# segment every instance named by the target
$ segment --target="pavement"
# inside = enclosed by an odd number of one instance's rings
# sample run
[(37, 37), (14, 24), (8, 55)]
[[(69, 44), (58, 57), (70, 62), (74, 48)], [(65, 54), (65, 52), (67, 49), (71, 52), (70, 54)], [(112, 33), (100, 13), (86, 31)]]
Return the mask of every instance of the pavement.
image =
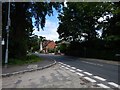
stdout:
[(71, 69), (69, 67), (69, 71), (68, 68), (64, 68), (64, 65), (63, 65), (59, 63), (59, 65), (57, 62), (57, 64), (45, 69), (37, 71), (25, 73), (23, 74), (18, 74), (13, 76), (7, 77), (3, 77), (2, 80), (2, 86), (3, 90), (5, 88), (99, 88), (101, 87), (97, 86), (95, 82), (91, 82), (88, 80), (82, 77), (79, 73), (80, 72), (76, 73)]
[(2, 67), (2, 73), (3, 75), (10, 74), (17, 72), (28, 71), (33, 70), (31, 69), (44, 68), (46, 66), (47, 67), (48, 65), (48, 68), (50, 64), (51, 66), (54, 62), (55, 64), (55, 61), (50, 59), (45, 59), (39, 62), (37, 62), (30, 64), (21, 65), (15, 66), (12, 65), (11, 67), (11, 65), (6, 68), (7, 67)]
[[(2, 87), (5, 88), (108, 88), (120, 88), (120, 86), (118, 80), (119, 80), (118, 75), (120, 73), (118, 67), (120, 65), (109, 63), (101, 62), (94, 60), (86, 60), (79, 58), (66, 56), (56, 55), (39, 54), (35, 54), (49, 61), (45, 61), (44, 64), (37, 63), (30, 65), (26, 65), (24, 68), (20, 69), (19, 70), (29, 69), (33, 68), (37, 70), (34, 70), (34, 72), (21, 73), (19, 74), (11, 75), (8, 77), (3, 77), (2, 80)], [(50, 64), (49, 68), (39, 69), (36, 68), (41, 67), (43, 64), (43, 68), (46, 63), (50, 63), (54, 60), (57, 61), (57, 65), (55, 61), (52, 66), (52, 64)], [(9, 73), (11, 73), (15, 70), (18, 70), (18, 69), (19, 67), (16, 69), (12, 67), (11, 66)]]

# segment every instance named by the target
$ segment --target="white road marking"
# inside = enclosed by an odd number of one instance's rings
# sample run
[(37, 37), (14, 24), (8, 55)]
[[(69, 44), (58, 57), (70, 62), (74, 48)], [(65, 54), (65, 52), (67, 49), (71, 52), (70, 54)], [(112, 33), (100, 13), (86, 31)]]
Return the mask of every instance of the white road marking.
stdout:
[(63, 65), (63, 63), (61, 62), (57, 62), (59, 63)]
[(91, 63), (91, 62), (82, 61), (82, 62), (94, 65), (103, 66), (102, 64)]
[(62, 66), (60, 67), (64, 67), (66, 66)]
[(96, 65), (103, 66), (102, 64), (98, 64)]
[(102, 81), (106, 81), (107, 80), (98, 76), (92, 76), (95, 78)]
[(76, 74), (80, 76), (84, 76), (85, 75), (78, 72)]
[(69, 70), (68, 69), (70, 68), (65, 67), (65, 69)]
[(96, 84), (99, 86), (103, 88), (111, 88), (107, 86), (101, 83), (102, 84)]
[(82, 77), (91, 82), (97, 82), (95, 80), (88, 77)]
[(71, 67), (73, 69), (77, 69), (75, 67)]
[(71, 72), (75, 72), (75, 70), (72, 70), (70, 69)]
[(66, 64), (62, 64), (65, 65), (66, 67)]
[(67, 67), (70, 67), (70, 65), (67, 65)]
[(77, 69), (77, 71), (81, 72), (82, 71), (84, 70)]
[(88, 75), (93, 75), (91, 73), (87, 72), (82, 72)]
[(109, 82), (107, 83), (117, 88), (120, 88), (120, 86), (117, 84), (113, 82)]

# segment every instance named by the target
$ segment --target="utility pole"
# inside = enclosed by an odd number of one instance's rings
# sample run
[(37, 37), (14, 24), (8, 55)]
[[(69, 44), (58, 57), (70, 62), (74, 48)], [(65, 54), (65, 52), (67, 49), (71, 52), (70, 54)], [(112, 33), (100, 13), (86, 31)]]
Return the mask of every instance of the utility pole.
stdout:
[(5, 67), (7, 67), (8, 61), (8, 49), (9, 37), (9, 31), (10, 27), (9, 29), (10, 25), (10, 0), (9, 0), (8, 11), (8, 20), (6, 28), (7, 36), (6, 48), (5, 59)]

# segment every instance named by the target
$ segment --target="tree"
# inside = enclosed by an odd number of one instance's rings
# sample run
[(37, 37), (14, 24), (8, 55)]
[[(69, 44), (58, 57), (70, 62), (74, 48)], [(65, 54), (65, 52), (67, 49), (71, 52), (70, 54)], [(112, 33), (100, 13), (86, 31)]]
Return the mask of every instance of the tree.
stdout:
[(59, 15), (60, 25), (58, 28), (58, 33), (60, 34), (60, 38), (62, 38), (66, 39), (70, 41), (81, 41), (81, 38), (84, 37), (86, 41), (87, 40), (89, 41), (94, 39), (97, 38), (98, 34), (97, 36), (98, 32), (97, 34), (97, 29), (99, 30), (97, 26), (98, 26), (99, 23), (98, 20), (101, 16), (102, 17), (103, 14), (111, 8), (111, 3), (96, 3), (98, 2), (91, 3), (86, 2), (82, 3), (84, 2), (78, 2), (80, 3), (73, 2), (75, 3), (67, 3), (67, 7), (64, 7), (63, 11), (64, 12)]
[[(40, 27), (38, 26), (41, 26), (42, 30), (45, 25), (45, 19), (46, 15), (47, 15), (51, 16), (53, 13), (53, 6), (56, 10), (60, 11), (61, 9), (61, 7), (62, 3), (54, 2), (56, 3), (50, 2), (38, 2), (40, 3), (34, 2), (18, 2), (20, 3), (15, 2), (11, 2), (11, 10), (10, 14), (11, 24), (10, 29), (9, 46), (9, 57), (12, 58), (24, 58), (26, 56), (26, 52), (28, 48), (28, 44), (30, 36), (32, 35), (33, 29), (33, 23), (32, 18), (35, 18), (35, 24), (39, 31)], [(8, 10), (8, 3), (6, 2), (4, 3), (2, 3), (3, 10), (2, 11), (3, 17), (2, 21), (3, 19), (3, 39), (4, 37), (6, 42), (6, 29), (7, 17), (7, 13), (6, 13)], [(3, 53), (3, 57), (5, 56)]]
[[(68, 49), (67, 53), (73, 53), (70, 55), (79, 55), (81, 56), (96, 57), (94, 56), (99, 57), (106, 58), (104, 55), (105, 53), (109, 53), (107, 57), (108, 58), (110, 57), (114, 58), (116, 52), (119, 52), (120, 48), (120, 34), (119, 30), (120, 22), (120, 5), (119, 3), (109, 2), (96, 2), (92, 3), (88, 2), (75, 2), (73, 3), (67, 2), (67, 7), (63, 7), (63, 11), (58, 17), (60, 21), (59, 24), (60, 24), (57, 31), (59, 33), (60, 39), (65, 40), (71, 42), (71, 43)], [(106, 18), (104, 20), (100, 22), (99, 19), (102, 18), (102, 17)], [(101, 37), (98, 33), (99, 30), (102, 30), (101, 35), (102, 33)], [(86, 54), (84, 56), (84, 51)], [(114, 17), (109, 17), (112, 16)]]

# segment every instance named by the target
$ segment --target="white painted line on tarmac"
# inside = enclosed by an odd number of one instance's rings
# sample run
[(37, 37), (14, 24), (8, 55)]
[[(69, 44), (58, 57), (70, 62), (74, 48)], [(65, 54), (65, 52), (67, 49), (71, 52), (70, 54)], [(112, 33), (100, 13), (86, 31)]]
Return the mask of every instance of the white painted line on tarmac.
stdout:
[(97, 82), (95, 80), (88, 77), (82, 77), (91, 82)]
[(106, 81), (107, 80), (98, 76), (92, 76), (95, 78), (102, 81)]
[(67, 67), (70, 67), (70, 65), (67, 65)]
[(84, 70), (77, 69), (77, 71), (81, 72), (82, 71)]
[(87, 72), (82, 72), (88, 75), (93, 75), (91, 73)]
[(64, 68), (68, 70), (70, 68), (66, 67)]
[(96, 65), (103, 66), (102, 64), (98, 64)]
[(71, 67), (73, 69), (77, 69), (75, 67)]
[(75, 72), (75, 70), (72, 70), (70, 69), (71, 72)]
[(100, 84), (96, 84), (99, 86), (103, 88), (111, 88), (101, 83)]
[(61, 64), (63, 63), (59, 62), (57, 62)]
[(60, 67), (64, 67), (66, 66), (62, 66)]
[(78, 72), (76, 74), (80, 76), (84, 76), (85, 75)]
[(103, 66), (102, 64), (91, 63), (91, 62), (82, 61), (82, 62), (94, 65)]
[(107, 83), (117, 88), (120, 88), (120, 86), (117, 84), (113, 82), (109, 82)]
[(68, 65), (64, 63), (62, 63), (65, 65)]

